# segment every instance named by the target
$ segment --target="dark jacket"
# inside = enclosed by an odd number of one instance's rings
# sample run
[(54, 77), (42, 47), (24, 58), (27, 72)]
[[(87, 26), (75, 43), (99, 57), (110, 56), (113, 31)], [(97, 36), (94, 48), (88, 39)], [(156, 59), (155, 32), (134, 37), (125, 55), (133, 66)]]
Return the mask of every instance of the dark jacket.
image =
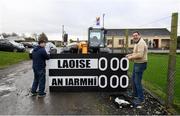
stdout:
[(50, 59), (49, 58), (49, 56), (46, 51), (45, 48), (41, 47), (42, 46), (38, 46), (34, 48), (32, 53), (33, 67), (35, 70), (40, 70), (45, 69), (46, 65), (46, 60)]

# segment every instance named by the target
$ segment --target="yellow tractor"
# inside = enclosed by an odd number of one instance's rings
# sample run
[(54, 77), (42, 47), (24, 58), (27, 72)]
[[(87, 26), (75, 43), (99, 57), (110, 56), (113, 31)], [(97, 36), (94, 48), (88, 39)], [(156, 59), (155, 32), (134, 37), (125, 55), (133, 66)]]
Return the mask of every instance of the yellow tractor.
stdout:
[(106, 32), (107, 31), (103, 28), (95, 28), (89, 27), (88, 32), (88, 41), (78, 42), (72, 43), (63, 48), (62, 53), (76, 53), (83, 54), (100, 53), (111, 53), (111, 50), (105, 46), (107, 45), (107, 44), (105, 36)]

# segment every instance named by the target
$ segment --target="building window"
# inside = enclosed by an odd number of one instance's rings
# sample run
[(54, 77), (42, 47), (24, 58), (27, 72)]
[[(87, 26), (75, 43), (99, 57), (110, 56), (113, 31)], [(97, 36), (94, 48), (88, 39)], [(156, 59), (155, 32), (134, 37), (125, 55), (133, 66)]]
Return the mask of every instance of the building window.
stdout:
[(148, 39), (144, 39), (144, 40), (148, 46)]
[(110, 39), (108, 40), (107, 41), (107, 45), (108, 45), (112, 44), (112, 40)]
[(130, 44), (134, 44), (134, 40), (132, 38), (130, 41)]
[(123, 39), (119, 39), (119, 45), (124, 45), (124, 40)]

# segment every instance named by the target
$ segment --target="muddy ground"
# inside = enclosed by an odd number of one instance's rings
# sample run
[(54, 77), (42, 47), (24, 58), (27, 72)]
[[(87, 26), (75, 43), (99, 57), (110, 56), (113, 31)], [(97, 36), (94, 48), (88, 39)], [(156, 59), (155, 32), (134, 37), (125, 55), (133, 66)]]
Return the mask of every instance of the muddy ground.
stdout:
[(117, 108), (115, 104), (110, 99), (110, 95), (117, 94), (119, 93), (95, 92), (78, 92), (68, 93), (56, 92), (50, 93), (48, 87), (48, 80), (47, 78), (46, 89), (47, 94), (45, 98), (32, 97), (30, 94), (30, 89), (32, 82), (33, 78), (33, 74), (31, 66), (32, 66), (31, 61), (25, 61), (18, 64), (8, 67), (10, 68), (0, 69), (0, 113), (1, 115), (6, 114), (23, 114), (27, 115), (40, 114), (92, 114), (100, 115), (99, 114), (153, 114), (167, 114), (167, 112), (161, 104), (149, 94), (145, 91), (145, 102), (143, 108), (139, 109), (135, 108)]

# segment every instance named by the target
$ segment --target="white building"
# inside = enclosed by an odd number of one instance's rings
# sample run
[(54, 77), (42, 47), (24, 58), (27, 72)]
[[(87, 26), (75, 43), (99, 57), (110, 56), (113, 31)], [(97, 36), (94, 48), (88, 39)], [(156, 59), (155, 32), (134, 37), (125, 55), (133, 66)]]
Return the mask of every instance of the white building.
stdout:
[[(131, 48), (132, 48), (134, 43), (133, 42), (132, 34), (134, 31), (138, 31), (141, 35), (141, 36), (146, 42), (149, 48), (169, 48), (170, 38), (170, 32), (165, 28), (140, 28), (136, 29), (128, 29), (128, 47)], [(114, 37), (114, 48), (120, 48), (125, 47), (126, 40), (125, 37), (125, 33), (126, 29), (107, 29), (106, 40), (107, 38), (107, 43), (108, 47), (112, 47), (112, 37)]]

